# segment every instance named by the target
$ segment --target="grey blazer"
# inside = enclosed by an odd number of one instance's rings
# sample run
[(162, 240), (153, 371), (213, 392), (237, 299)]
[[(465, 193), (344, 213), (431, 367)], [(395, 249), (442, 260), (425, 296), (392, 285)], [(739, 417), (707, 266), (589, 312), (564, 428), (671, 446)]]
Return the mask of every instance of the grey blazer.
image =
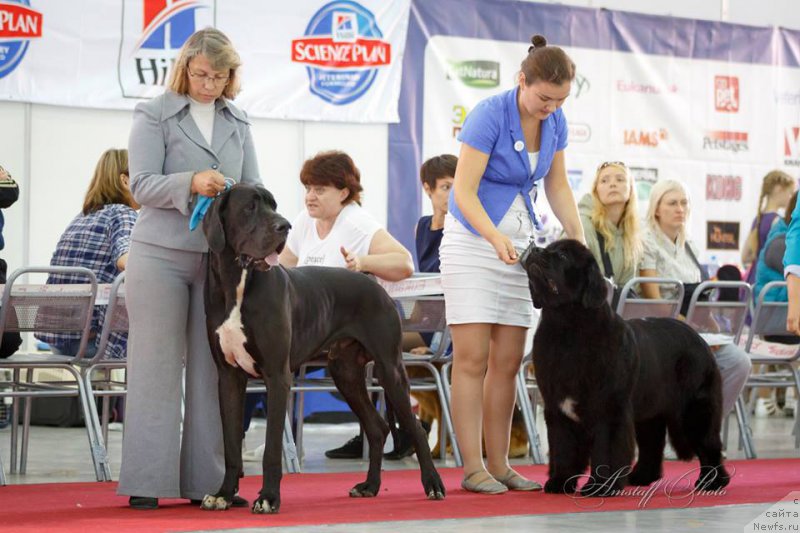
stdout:
[(261, 185), (249, 121), (244, 113), (224, 98), (217, 99), (211, 147), (206, 141), (191, 116), (188, 97), (167, 90), (163, 95), (136, 105), (129, 142), (129, 165), (131, 189), (134, 198), (142, 207), (131, 237), (134, 240), (179, 250), (205, 252), (209, 248), (201, 228), (189, 232), (189, 220), (197, 198), (191, 191), (191, 180), (194, 173), (212, 168), (239, 182)]

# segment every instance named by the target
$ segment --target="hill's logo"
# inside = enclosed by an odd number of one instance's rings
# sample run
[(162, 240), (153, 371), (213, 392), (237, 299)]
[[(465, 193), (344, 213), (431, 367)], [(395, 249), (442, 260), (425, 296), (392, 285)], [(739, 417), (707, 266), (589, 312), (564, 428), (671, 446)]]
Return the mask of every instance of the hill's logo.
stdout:
[(205, 27), (214, 26), (214, 2), (206, 0), (125, 0), (123, 6), (122, 40), (118, 65), (119, 80), (123, 96), (135, 98), (148, 98), (162, 93), (178, 51), (194, 32)]
[(469, 60), (467, 61), (453, 61), (449, 62), (447, 78), (451, 79), (455, 78), (460, 80), (463, 84), (469, 87), (483, 89), (493, 88), (499, 86), (500, 80), (500, 62), (484, 60)]
[(31, 39), (41, 38), (43, 17), (41, 13), (30, 8), (30, 0), (6, 0), (0, 4), (0, 78), (7, 76), (19, 65), (26, 53)]
[(331, 104), (342, 105), (352, 102), (364, 95), (376, 78), (380, 68), (391, 64), (391, 44), (385, 41), (373, 13), (356, 2), (345, 0), (336, 0), (325, 5), (313, 15), (302, 38), (291, 40), (291, 62), (307, 64), (306, 69), (309, 77), (310, 91)]

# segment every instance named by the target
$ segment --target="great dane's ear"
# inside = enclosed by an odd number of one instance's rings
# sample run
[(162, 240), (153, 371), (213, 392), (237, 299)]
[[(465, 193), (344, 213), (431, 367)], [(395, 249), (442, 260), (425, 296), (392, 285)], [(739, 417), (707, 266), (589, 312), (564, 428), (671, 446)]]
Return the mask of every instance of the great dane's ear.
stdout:
[(599, 267), (593, 258), (588, 264), (586, 280), (582, 296), (582, 305), (586, 308), (600, 308), (606, 300), (607, 288), (605, 280), (600, 272)]
[(228, 200), (229, 194), (225, 192), (215, 199), (211, 204), (207, 213), (203, 220), (203, 230), (206, 236), (209, 247), (214, 253), (220, 253), (224, 250), (226, 243), (224, 224), (224, 211)]

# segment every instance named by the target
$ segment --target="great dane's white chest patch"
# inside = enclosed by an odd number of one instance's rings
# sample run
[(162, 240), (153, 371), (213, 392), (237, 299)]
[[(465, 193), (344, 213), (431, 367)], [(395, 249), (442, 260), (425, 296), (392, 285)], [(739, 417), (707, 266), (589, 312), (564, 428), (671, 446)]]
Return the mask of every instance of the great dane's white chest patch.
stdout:
[(247, 341), (243, 328), (241, 309), (247, 272), (243, 270), (240, 282), (236, 289), (236, 302), (230, 313), (228, 318), (217, 328), (216, 332), (219, 337), (220, 345), (228, 363), (234, 363), (249, 373), (253, 374), (254, 370), (254, 360), (250, 354), (245, 349), (244, 345)]
[(572, 420), (576, 422), (580, 422), (579, 418), (575, 411), (575, 407), (577, 406), (577, 402), (573, 399), (569, 397), (567, 397), (558, 405), (563, 414)]

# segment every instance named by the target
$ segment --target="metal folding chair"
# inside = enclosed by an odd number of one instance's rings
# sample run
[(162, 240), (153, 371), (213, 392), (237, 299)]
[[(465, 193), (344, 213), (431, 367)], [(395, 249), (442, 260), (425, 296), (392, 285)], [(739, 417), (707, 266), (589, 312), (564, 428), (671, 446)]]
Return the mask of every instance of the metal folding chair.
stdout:
[[(800, 370), (798, 370), (798, 361), (800, 361), (800, 343), (792, 355), (788, 356), (756, 354), (752, 352), (752, 346), (756, 336), (774, 335), (785, 336), (794, 335), (786, 329), (786, 320), (788, 312), (788, 302), (782, 301), (769, 301), (765, 299), (769, 292), (786, 286), (786, 281), (775, 281), (769, 283), (763, 288), (758, 297), (745, 348), (753, 365), (772, 365), (782, 367), (781, 371), (760, 373), (752, 372), (747, 382), (747, 387), (758, 388), (784, 388), (795, 387), (796, 394), (800, 395)], [(796, 413), (793, 431), (795, 438), (795, 447), (800, 447), (800, 417)]]
[[(749, 310), (752, 288), (745, 282), (723, 281), (707, 281), (700, 284), (692, 295), (686, 318), (687, 323), (702, 335), (707, 334), (727, 337), (729, 342), (738, 345)], [(736, 418), (739, 430), (740, 442), (748, 459), (756, 459), (756, 454), (746, 409), (741, 395), (736, 401), (735, 408)], [(739, 299), (735, 301), (719, 301), (719, 294), (722, 289), (731, 289), (737, 291), (739, 295)], [(727, 447), (728, 423), (729, 418), (726, 413), (724, 417), (723, 440)], [(707, 298), (700, 299), (703, 294), (707, 294)]]
[[(667, 317), (676, 318), (679, 314), (683, 300), (684, 288), (682, 283), (678, 280), (669, 278), (647, 277), (634, 277), (626, 283), (623, 287), (616, 311), (618, 315), (625, 319), (656, 317)], [(651, 299), (637, 298), (630, 297), (631, 289), (642, 283), (658, 283), (662, 288), (670, 286), (676, 288), (676, 295), (672, 298)]]
[[(34, 267), (20, 269), (11, 274), (3, 292), (0, 313), (0, 336), (5, 332), (28, 332), (77, 333), (81, 335), (79, 350), (75, 356), (64, 356), (34, 353), (17, 353), (7, 359), (0, 360), (0, 369), (11, 369), (13, 378), (0, 389), (0, 396), (13, 397), (11, 441), (11, 473), (17, 473), (17, 455), (19, 398), (25, 398), (21, 453), (19, 460), (19, 473), (26, 473), (31, 404), (31, 398), (60, 397), (78, 397), (83, 411), (92, 460), (98, 482), (110, 479), (103, 446), (92, 420), (91, 410), (84, 382), (78, 367), (84, 356), (88, 342), (97, 288), (96, 277), (92, 271), (79, 267)], [(20, 277), (29, 274), (74, 274), (86, 279), (86, 284), (48, 285), (22, 285)], [(65, 371), (74, 378), (75, 384), (39, 378), (37, 370), (56, 369)]]
[(439, 398), (443, 422), (439, 428), (439, 438), (441, 459), (446, 459), (446, 445), (449, 438), (457, 466), (462, 466), (463, 462), (455, 435), (454, 425), (452, 421), (449, 397), (439, 369), (436, 365), (441, 365), (452, 360), (448, 351), (450, 346), (450, 333), (446, 321), (444, 296), (428, 296), (404, 297), (396, 299), (404, 333), (411, 332), (433, 334), (432, 345), (433, 354), (417, 355), (405, 352), (403, 356), (403, 363), (406, 368), (413, 367), (422, 368), (428, 371), (429, 375), (423, 378), (409, 378), (410, 391), (435, 391)]

